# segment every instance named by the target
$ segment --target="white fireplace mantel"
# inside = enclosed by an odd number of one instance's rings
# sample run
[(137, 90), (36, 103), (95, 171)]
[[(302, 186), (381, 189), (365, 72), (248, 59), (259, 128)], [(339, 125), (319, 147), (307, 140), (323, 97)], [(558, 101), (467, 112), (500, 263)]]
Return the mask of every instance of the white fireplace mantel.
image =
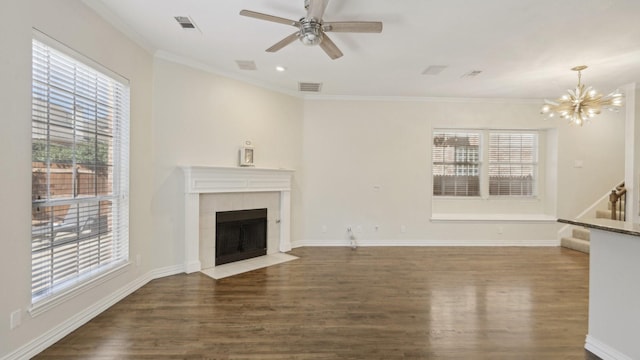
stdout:
[(291, 250), (290, 232), (291, 223), (290, 218), (290, 208), (291, 200), (290, 195), (293, 170), (284, 169), (247, 168), (237, 167), (184, 166), (182, 169), (184, 173), (185, 185), (185, 271), (189, 273), (200, 271), (201, 267), (199, 256), (199, 222), (200, 194), (225, 193), (271, 192), (280, 192), (280, 228), (279, 251), (286, 252)]

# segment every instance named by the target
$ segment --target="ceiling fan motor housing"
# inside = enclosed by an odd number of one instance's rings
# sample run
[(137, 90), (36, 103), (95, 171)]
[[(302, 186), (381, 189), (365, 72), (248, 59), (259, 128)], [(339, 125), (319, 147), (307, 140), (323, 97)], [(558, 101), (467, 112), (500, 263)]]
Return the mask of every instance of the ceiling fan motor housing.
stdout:
[(300, 21), (300, 27), (299, 38), (301, 42), (305, 45), (311, 46), (319, 44), (322, 40), (323, 36), (322, 29), (322, 23), (313, 18), (309, 19), (303, 17)]

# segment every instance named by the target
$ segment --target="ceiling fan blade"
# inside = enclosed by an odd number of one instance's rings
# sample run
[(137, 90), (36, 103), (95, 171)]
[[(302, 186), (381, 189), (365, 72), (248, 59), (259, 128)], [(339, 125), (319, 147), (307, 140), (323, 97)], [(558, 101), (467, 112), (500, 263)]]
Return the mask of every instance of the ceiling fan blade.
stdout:
[(323, 25), (323, 30), (326, 32), (345, 32), (368, 33), (381, 33), (383, 26), (382, 22), (362, 21), (350, 21), (348, 22), (325, 22)]
[(299, 21), (296, 21), (275, 16), (261, 13), (248, 10), (241, 10), (240, 15), (254, 18), (283, 24), (288, 25), (299, 27), (300, 25)]
[(307, 19), (314, 18), (317, 20), (321, 20), (328, 4), (328, 0), (307, 0), (309, 1), (309, 3), (307, 11)]
[(300, 32), (295, 32), (272, 46), (265, 51), (269, 52), (275, 52), (279, 50), (293, 42), (297, 39), (298, 39)]
[(331, 39), (325, 34), (324, 34), (323, 38), (319, 45), (327, 54), (330, 58), (335, 60), (335, 59), (339, 58), (344, 55), (343, 54)]

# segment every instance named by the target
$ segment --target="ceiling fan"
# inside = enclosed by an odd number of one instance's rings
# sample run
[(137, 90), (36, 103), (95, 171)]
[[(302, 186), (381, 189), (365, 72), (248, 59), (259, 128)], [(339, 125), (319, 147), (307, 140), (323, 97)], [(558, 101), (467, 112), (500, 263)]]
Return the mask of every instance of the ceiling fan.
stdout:
[(356, 21), (324, 22), (322, 18), (329, 0), (305, 0), (304, 3), (307, 12), (306, 16), (297, 21), (275, 16), (247, 10), (241, 10), (240, 15), (254, 18), (293, 26), (299, 30), (265, 50), (268, 52), (275, 52), (288, 45), (298, 39), (304, 44), (309, 46), (318, 45), (324, 50), (331, 59), (336, 59), (344, 55), (331, 39), (325, 33), (330, 32), (381, 33), (383, 25), (382, 22), (366, 21)]

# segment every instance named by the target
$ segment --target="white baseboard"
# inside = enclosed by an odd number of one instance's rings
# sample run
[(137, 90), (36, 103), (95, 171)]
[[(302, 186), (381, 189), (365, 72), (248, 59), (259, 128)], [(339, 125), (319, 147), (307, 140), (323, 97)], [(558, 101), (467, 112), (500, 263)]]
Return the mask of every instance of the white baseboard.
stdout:
[(572, 237), (572, 231), (575, 226), (576, 225), (565, 224), (567, 225), (562, 226), (560, 230), (558, 230), (557, 234), (558, 239), (561, 239), (567, 237)]
[(600, 341), (589, 335), (587, 335), (586, 338), (585, 349), (596, 355), (604, 360), (632, 360), (632, 358), (624, 354)]
[[(377, 240), (356, 239), (357, 246), (378, 246), (382, 247), (389, 246), (461, 246), (506, 246), (537, 247), (560, 246), (560, 239), (533, 240), (497, 240), (493, 239), (487, 240), (429, 240), (425, 239)], [(350, 240), (346, 239), (324, 239), (320, 240), (305, 240), (295, 241), (291, 244), (294, 248), (303, 247), (334, 247), (351, 246)]]
[(195, 272), (197, 272), (201, 270), (201, 262), (199, 261), (190, 261), (192, 262), (188, 262), (185, 266), (184, 271), (185, 272), (188, 274)]
[(185, 271), (185, 266), (181, 265), (173, 265), (175, 266), (170, 266), (153, 270), (148, 273), (151, 275), (151, 280), (183, 273), (187, 272)]
[(557, 218), (555, 216), (543, 214), (497, 214), (475, 213), (433, 213), (431, 217), (431, 222), (494, 222), (507, 223), (511, 222), (524, 223), (553, 223), (557, 222)]
[[(602, 207), (603, 205), (606, 206), (611, 191), (607, 191), (601, 198), (597, 200), (587, 208), (578, 215), (574, 217), (574, 219), (589, 218), (594, 218), (597, 209)], [(558, 238), (560, 239), (564, 237), (572, 237), (572, 229), (576, 227), (575, 225), (565, 224), (558, 232)], [(623, 180), (618, 183), (621, 183), (625, 180)]]
[(153, 270), (127, 284), (103, 299), (84, 310), (76, 314), (57, 326), (42, 334), (36, 338), (12, 352), (3, 357), (2, 360), (11, 360), (28, 359), (38, 354), (109, 308), (124, 298), (154, 279), (184, 272), (184, 266), (180, 265), (163, 268)]

